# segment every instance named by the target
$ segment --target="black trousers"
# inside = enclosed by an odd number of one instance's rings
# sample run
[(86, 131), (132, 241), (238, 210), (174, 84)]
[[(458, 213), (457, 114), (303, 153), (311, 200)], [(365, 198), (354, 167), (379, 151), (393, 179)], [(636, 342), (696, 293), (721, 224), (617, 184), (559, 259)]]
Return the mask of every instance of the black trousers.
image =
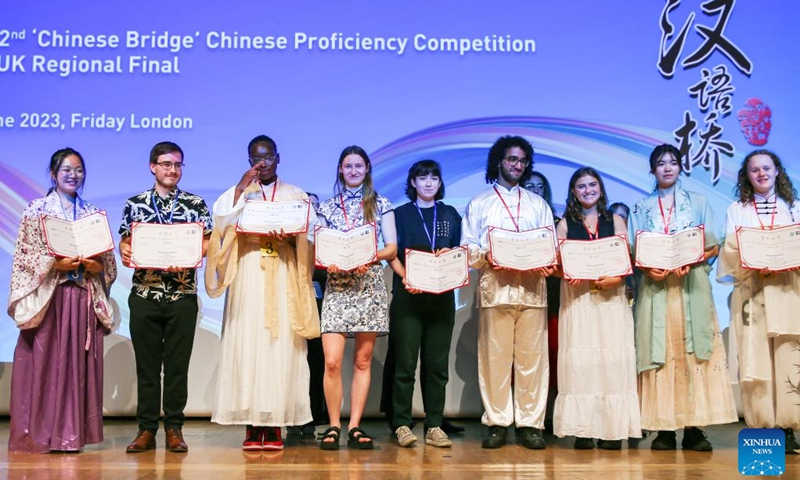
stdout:
[(165, 428), (181, 428), (185, 420), (184, 410), (188, 395), (188, 372), (197, 322), (198, 306), (196, 295), (188, 295), (174, 302), (159, 302), (146, 299), (131, 292), (128, 301), (130, 312), (130, 331), (136, 362), (138, 394), (137, 419), (141, 430), (157, 431), (162, 402), (161, 375), (163, 366), (164, 381), (163, 396), (164, 424)]
[[(311, 411), (314, 425), (325, 425), (329, 423), (329, 418), (324, 393), (323, 382), (325, 366), (324, 354), (321, 337), (307, 340), (307, 357), (310, 373), (310, 386), (309, 390)], [(317, 299), (318, 310), (321, 310), (322, 299)]]
[[(393, 429), (403, 426), (410, 426), (417, 360), (421, 359), (421, 377), (420, 381), (426, 418), (425, 423), (427, 428), (441, 426), (445, 402), (446, 386), (449, 379), (449, 357), (455, 314), (454, 292), (437, 295), (422, 294), (413, 295), (400, 288), (394, 294), (390, 308), (390, 321), (389, 350), (384, 371), (383, 407), (388, 407), (387, 400), (391, 403), (391, 408), (386, 409)], [(394, 368), (391, 367), (390, 352), (394, 360)]]

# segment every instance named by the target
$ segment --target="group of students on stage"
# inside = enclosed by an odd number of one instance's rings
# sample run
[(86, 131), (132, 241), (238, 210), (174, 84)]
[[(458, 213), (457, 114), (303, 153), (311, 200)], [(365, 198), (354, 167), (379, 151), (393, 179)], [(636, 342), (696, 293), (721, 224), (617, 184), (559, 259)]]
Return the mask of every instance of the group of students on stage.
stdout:
[[(543, 434), (553, 359), (557, 364), (557, 391), (551, 419), (556, 437), (575, 436), (574, 448), (619, 450), (624, 439), (640, 438), (644, 431), (657, 431), (651, 449), (677, 449), (676, 431), (683, 429), (682, 448), (709, 452), (713, 447), (700, 427), (738, 421), (709, 276), (718, 256), (717, 280), (732, 283), (731, 320), (747, 426), (785, 429), (787, 454), (800, 449), (792, 432), (800, 427), (800, 325), (790, 317), (800, 301), (800, 274), (795, 270), (781, 271), (742, 269), (735, 231), (741, 226), (768, 229), (800, 222), (797, 194), (778, 156), (766, 150), (754, 151), (744, 159), (724, 233), (705, 197), (682, 188), (680, 151), (668, 144), (655, 147), (648, 162), (656, 187), (624, 217), (612, 213), (601, 175), (591, 167), (580, 168), (571, 176), (563, 218), (555, 218), (547, 178), (533, 170), (533, 147), (519, 136), (501, 136), (489, 150), (484, 176), (489, 187), (470, 200), (463, 216), (444, 202), (445, 184), (441, 165), (429, 159), (411, 165), (405, 186), (409, 202), (396, 208), (374, 189), (370, 158), (359, 146), (346, 147), (339, 157), (334, 195), (309, 212), (307, 233), (254, 235), (236, 229), (246, 201), (308, 201), (308, 193), (277, 178), (280, 158), (275, 141), (262, 134), (248, 143), (248, 170), (212, 206), (213, 217), (202, 198), (179, 189), (184, 162), (182, 149), (171, 141), (154, 145), (149, 158), (155, 186), (127, 200), (119, 233), (122, 264), (131, 267), (131, 233), (134, 223), (201, 223), (207, 252), (205, 287), (211, 298), (226, 294), (213, 422), (246, 426), (243, 450), (282, 450), (281, 427), (312, 429), (325, 409), (329, 427), (319, 436), (320, 449), (337, 450), (344, 435), (350, 449), (374, 449), (374, 439), (360, 425), (370, 386), (375, 338), (389, 333), (384, 409), (399, 446), (408, 447), (417, 442), (411, 415), (417, 361), (421, 362), (426, 445), (451, 447), (443, 414), (455, 313), (454, 292), (425, 293), (406, 282), (405, 249), (440, 253), (464, 245), (470, 267), (479, 270), (478, 380), (487, 430), (483, 448), (498, 448), (507, 443), (508, 426), (515, 425), (517, 441), (529, 449), (546, 449)], [(108, 294), (117, 274), (113, 251), (91, 258), (57, 258), (49, 254), (41, 220), (44, 214), (73, 221), (99, 211), (80, 196), (87, 170), (81, 154), (67, 147), (54, 153), (48, 166), (53, 186), (45, 197), (31, 201), (23, 214), (14, 254), (8, 312), (21, 330), (14, 355), (9, 450), (23, 452), (80, 451), (85, 444), (102, 442), (103, 338), (114, 325)], [(129, 301), (130, 331), (136, 360), (139, 432), (126, 450), (132, 454), (154, 449), (162, 407), (166, 447), (175, 453), (189, 450), (183, 437), (188, 369), (199, 310), (195, 269), (171, 268), (164, 270), (135, 268)], [(559, 264), (523, 271), (499, 266), (492, 256), (488, 234), (492, 227), (519, 232), (551, 226), (558, 239), (595, 240), (623, 234), (634, 252), (637, 231), (671, 234), (702, 225), (706, 250), (702, 262), (672, 270), (635, 268), (632, 308), (625, 277), (602, 277), (593, 281), (564, 278)], [(382, 242), (374, 262), (348, 271), (329, 265), (323, 298), (312, 282), (315, 224), (344, 232), (372, 221)], [(348, 426), (342, 432), (343, 360), (347, 337), (355, 337)], [(381, 261), (386, 261), (394, 274), (390, 304)], [(549, 354), (548, 327), (557, 330), (557, 359)], [(316, 367), (322, 373), (324, 406), (312, 379)]]

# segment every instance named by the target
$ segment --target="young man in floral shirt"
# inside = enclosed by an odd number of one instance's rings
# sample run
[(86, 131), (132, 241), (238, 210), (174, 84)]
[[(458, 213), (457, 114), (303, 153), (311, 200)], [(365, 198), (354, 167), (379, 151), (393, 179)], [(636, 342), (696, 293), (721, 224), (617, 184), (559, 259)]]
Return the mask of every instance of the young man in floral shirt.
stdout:
[[(130, 330), (136, 361), (138, 396), (137, 418), (139, 430), (135, 439), (127, 448), (127, 453), (137, 453), (155, 448), (155, 441), (162, 401), (161, 377), (162, 365), (164, 374), (163, 405), (167, 448), (173, 452), (185, 452), (189, 450), (182, 436), (182, 428), (185, 418), (183, 411), (187, 403), (188, 389), (188, 372), (198, 313), (196, 269), (171, 268), (167, 270), (142, 269), (136, 268), (133, 277), (133, 286), (129, 298)], [(119, 230), (121, 236), (120, 251), (124, 265), (131, 266), (131, 227), (135, 222), (168, 224), (197, 222), (203, 225), (203, 255), (212, 229), (212, 220), (203, 198), (178, 189), (183, 169), (183, 152), (176, 143), (162, 142), (155, 145), (150, 152), (150, 169), (155, 178), (155, 184), (151, 189), (128, 199), (124, 207), (122, 224)]]

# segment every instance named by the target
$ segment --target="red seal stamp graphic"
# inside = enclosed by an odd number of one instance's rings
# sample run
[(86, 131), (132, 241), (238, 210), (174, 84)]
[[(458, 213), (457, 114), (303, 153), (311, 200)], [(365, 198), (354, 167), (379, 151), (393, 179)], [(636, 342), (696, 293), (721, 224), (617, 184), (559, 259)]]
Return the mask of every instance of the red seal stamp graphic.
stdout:
[(767, 143), (771, 128), (771, 109), (758, 98), (750, 98), (746, 102), (744, 107), (739, 110), (737, 114), (741, 130), (748, 143), (755, 146), (763, 146)]

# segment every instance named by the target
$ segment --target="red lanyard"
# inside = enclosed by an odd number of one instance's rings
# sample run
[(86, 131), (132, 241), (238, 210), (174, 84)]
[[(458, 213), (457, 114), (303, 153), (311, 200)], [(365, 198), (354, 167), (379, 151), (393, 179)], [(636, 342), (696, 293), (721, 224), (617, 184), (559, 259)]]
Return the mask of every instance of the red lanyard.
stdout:
[(671, 220), (672, 215), (675, 204), (675, 200), (673, 196), (673, 204), (669, 207), (668, 215), (665, 219), (662, 201), (659, 195), (658, 199), (661, 216), (662, 220), (664, 224), (664, 233), (667, 234), (669, 233), (669, 227)]
[[(773, 230), (777, 211), (777, 199), (775, 205), (772, 212), (770, 225), (769, 230)], [(762, 222), (759, 215), (755, 200), (754, 198), (753, 204), (756, 215), (762, 230), (766, 230), (765, 226)]]
[[(274, 202), (275, 198), (278, 180), (276, 179), (273, 185), (273, 189), (270, 201)], [(263, 187), (264, 186), (260, 184), (260, 186), (262, 194), (264, 201), (268, 201), (267, 200)]]
[(517, 232), (521, 231), (520, 230), (518, 221), (520, 217), (521, 195), (521, 189), (518, 189), (518, 200), (516, 221), (507, 204), (498, 190), (496, 186), (493, 187), (497, 195), (500, 199), (506, 210), (515, 227)]
[(598, 215), (597, 221), (594, 232), (590, 231), (584, 219), (583, 222), (582, 220), (583, 225), (586, 230), (590, 240), (594, 240), (598, 238), (599, 238), (599, 217)]
[[(346, 224), (346, 226), (348, 231), (352, 228), (348, 217), (347, 212), (342, 194), (340, 194), (340, 201)], [(359, 204), (359, 209), (357, 215), (362, 211), (363, 207), (363, 198), (362, 200)]]

